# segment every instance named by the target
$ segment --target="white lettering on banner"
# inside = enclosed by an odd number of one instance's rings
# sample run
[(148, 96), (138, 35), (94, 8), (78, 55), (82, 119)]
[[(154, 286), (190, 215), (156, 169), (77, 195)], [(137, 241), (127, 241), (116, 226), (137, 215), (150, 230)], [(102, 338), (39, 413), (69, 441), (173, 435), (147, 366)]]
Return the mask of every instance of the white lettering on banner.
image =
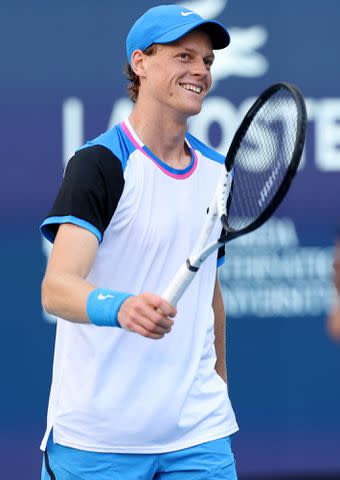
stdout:
[(293, 220), (286, 218), (280, 219), (272, 218), (258, 230), (250, 234), (235, 240), (227, 245), (226, 262), (220, 272), (220, 280), (224, 299), (227, 311), (233, 316), (238, 317), (242, 316), (263, 317), (277, 316), (286, 317), (328, 315), (334, 293), (331, 283), (333, 251), (333, 247), (300, 247)]
[(222, 291), (227, 313), (234, 317), (240, 317), (245, 316), (265, 318), (266, 317), (299, 317), (306, 316), (313, 317), (327, 315), (331, 306), (332, 291), (328, 285), (324, 285), (318, 282), (309, 282), (290, 286), (280, 285), (274, 286), (270, 284), (260, 286), (247, 286), (243, 287), (239, 286), (235, 288), (224, 287)]
[[(246, 98), (237, 109), (228, 99), (219, 96), (207, 97), (200, 116), (192, 117), (189, 122), (189, 128), (192, 134), (196, 136), (220, 153), (225, 154), (236, 130), (245, 114), (254, 101), (254, 97)], [(306, 99), (307, 113), (309, 122), (314, 124), (315, 133), (314, 138), (315, 150), (314, 155), (309, 155), (319, 171), (340, 171), (340, 98), (326, 99)], [(84, 143), (83, 131), (84, 119), (84, 109), (82, 101), (76, 98), (70, 98), (65, 100), (62, 107), (63, 111), (63, 122), (62, 126), (63, 136), (63, 158), (65, 166), (75, 149)], [(122, 98), (115, 102), (109, 122), (109, 128), (128, 116), (132, 108), (132, 102), (127, 98)], [(209, 131), (213, 123), (217, 124), (221, 131), (221, 137), (218, 145), (212, 145), (209, 136)], [(306, 156), (306, 150), (304, 152), (300, 166), (300, 170), (305, 166)]]
[(340, 171), (340, 99), (334, 99), (326, 98), (318, 103), (318, 113), (315, 120), (315, 137), (316, 153), (315, 158), (317, 167), (321, 170), (326, 171)]
[(242, 250), (234, 251), (228, 255), (228, 259), (226, 276), (228, 280), (233, 282), (252, 281), (269, 281), (297, 279), (310, 280), (318, 278), (328, 281), (330, 273), (330, 261), (332, 248), (325, 249), (317, 247), (301, 247), (298, 249), (288, 249), (283, 253), (269, 251), (257, 253), (253, 251), (249, 252)]
[(260, 228), (254, 233), (242, 236), (236, 240), (238, 247), (247, 248), (248, 250), (251, 248), (256, 249), (260, 248), (273, 249), (291, 248), (299, 246), (299, 241), (294, 223), (290, 218), (280, 218), (279, 220), (274, 217), (269, 220), (264, 226)]

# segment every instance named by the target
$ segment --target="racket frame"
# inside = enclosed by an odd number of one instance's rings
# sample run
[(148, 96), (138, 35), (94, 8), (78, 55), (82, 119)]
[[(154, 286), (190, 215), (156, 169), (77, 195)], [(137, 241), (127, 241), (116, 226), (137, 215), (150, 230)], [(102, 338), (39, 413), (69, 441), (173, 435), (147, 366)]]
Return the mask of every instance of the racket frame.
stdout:
[(292, 155), (292, 159), (288, 167), (285, 175), (278, 190), (269, 204), (263, 211), (256, 220), (243, 229), (236, 231), (229, 226), (227, 216), (222, 219), (222, 221), (225, 233), (221, 236), (220, 240), (224, 243), (245, 234), (255, 230), (268, 220), (277, 208), (286, 194), (295, 175), (299, 165), (305, 142), (307, 126), (307, 115), (305, 103), (302, 94), (296, 86), (285, 82), (281, 82), (273, 85), (261, 93), (257, 99), (247, 112), (243, 120), (237, 130), (230, 146), (226, 158), (226, 168), (229, 172), (233, 167), (234, 163), (240, 144), (247, 132), (249, 127), (258, 111), (262, 108), (263, 104), (275, 93), (283, 88), (287, 89), (294, 98), (297, 109), (297, 131), (301, 133), (297, 138)]

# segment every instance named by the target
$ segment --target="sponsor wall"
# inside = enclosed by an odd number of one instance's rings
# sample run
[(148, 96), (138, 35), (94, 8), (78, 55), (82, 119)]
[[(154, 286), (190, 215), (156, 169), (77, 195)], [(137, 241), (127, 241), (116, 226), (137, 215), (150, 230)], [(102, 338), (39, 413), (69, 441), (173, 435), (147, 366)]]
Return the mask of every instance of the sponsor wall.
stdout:
[[(230, 395), (242, 430), (233, 438), (240, 474), (265, 474), (301, 472), (340, 472), (339, 442), (340, 438), (340, 346), (328, 337), (326, 319), (334, 294), (331, 284), (331, 267), (336, 228), (339, 224), (340, 146), (340, 69), (337, 60), (339, 5), (335, 0), (325, 2), (249, 0), (195, 0), (178, 3), (227, 24), (232, 38), (231, 48), (217, 53), (213, 71), (215, 82), (201, 114), (190, 121), (191, 132), (223, 153), (226, 149), (240, 119), (253, 99), (267, 86), (278, 81), (288, 81), (298, 85), (306, 97), (309, 122), (307, 141), (301, 168), (288, 197), (273, 218), (261, 230), (228, 244), (226, 262), (220, 274), (228, 317), (228, 351)], [(130, 1), (128, 9), (111, 1), (76, 0), (53, 3), (34, 0), (26, 4), (16, 1), (0, 3), (2, 74), (0, 80), (1, 164), (2, 168), (0, 198), (3, 308), (2, 313), (2, 345), (1, 446), (2, 468), (8, 478), (37, 478), (40, 463), (39, 442), (43, 433), (51, 372), (54, 336), (54, 319), (44, 314), (40, 306), (40, 286), (49, 250), (38, 231), (39, 224), (51, 205), (62, 177), (63, 169), (74, 149), (129, 114), (131, 105), (125, 94), (124, 65), (124, 39), (130, 25), (145, 9), (166, 2)]]

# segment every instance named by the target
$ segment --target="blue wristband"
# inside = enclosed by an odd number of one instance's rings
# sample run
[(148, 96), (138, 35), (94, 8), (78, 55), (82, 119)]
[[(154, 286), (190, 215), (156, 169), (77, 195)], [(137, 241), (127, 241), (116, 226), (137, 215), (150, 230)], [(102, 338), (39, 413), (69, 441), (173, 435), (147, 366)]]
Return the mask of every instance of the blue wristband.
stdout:
[(91, 292), (87, 300), (87, 312), (90, 322), (98, 326), (106, 326), (121, 327), (117, 319), (119, 310), (122, 304), (128, 297), (132, 296), (132, 294), (121, 292), (103, 288), (97, 288)]

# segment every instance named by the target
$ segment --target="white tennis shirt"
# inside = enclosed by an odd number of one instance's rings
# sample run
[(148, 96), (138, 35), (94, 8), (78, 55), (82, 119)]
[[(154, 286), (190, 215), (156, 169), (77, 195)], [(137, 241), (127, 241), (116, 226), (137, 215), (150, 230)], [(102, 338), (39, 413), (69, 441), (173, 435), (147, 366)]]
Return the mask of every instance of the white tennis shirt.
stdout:
[[(204, 263), (177, 306), (178, 311), (172, 331), (159, 341), (117, 328), (73, 323), (58, 318), (51, 391), (46, 433), (40, 447), (44, 450), (51, 428), (56, 443), (88, 451), (132, 453), (159, 453), (177, 450), (230, 435), (238, 430), (225, 383), (215, 371), (214, 322), (212, 303), (216, 272), (217, 254), (213, 254)], [(161, 294), (193, 248), (215, 190), (217, 179), (224, 162), (224, 158), (188, 134), (186, 140), (192, 154), (192, 161), (185, 170), (176, 170), (161, 162), (141, 141), (127, 120), (82, 147), (71, 160), (66, 170), (63, 184), (51, 213), (42, 224), (42, 231), (52, 242), (59, 224), (70, 222), (92, 231), (101, 243), (88, 279), (93, 285), (136, 294), (147, 291)], [(219, 234), (220, 226), (216, 225), (214, 237)]]

